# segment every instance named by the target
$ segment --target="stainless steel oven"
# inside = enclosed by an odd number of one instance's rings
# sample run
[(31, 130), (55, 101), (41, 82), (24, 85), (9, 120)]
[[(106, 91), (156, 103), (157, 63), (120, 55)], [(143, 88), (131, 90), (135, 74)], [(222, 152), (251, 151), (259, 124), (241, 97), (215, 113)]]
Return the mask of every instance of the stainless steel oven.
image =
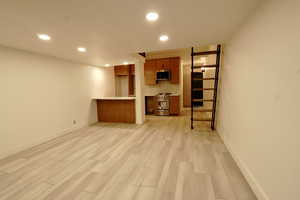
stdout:
[(170, 93), (160, 93), (154, 97), (156, 97), (157, 106), (156, 107), (155, 114), (161, 116), (167, 116), (171, 113), (169, 111), (170, 107), (169, 98)]

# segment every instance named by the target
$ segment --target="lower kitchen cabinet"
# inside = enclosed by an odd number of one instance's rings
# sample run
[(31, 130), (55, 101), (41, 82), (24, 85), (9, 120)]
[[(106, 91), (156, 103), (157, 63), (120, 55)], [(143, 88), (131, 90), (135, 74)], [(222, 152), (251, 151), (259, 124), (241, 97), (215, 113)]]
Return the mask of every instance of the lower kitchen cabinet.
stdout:
[(115, 122), (130, 123), (134, 123), (136, 122), (135, 113), (135, 100), (133, 99), (119, 99), (114, 97), (111, 99), (97, 99), (97, 103), (98, 121), (101, 122)]
[(180, 113), (180, 100), (179, 96), (171, 96), (169, 97), (170, 101), (170, 115), (179, 115)]
[[(170, 96), (169, 99), (169, 105), (170, 111), (169, 109), (170, 115), (179, 115), (180, 113), (180, 96)], [(146, 114), (151, 115), (151, 114), (155, 114), (155, 111), (157, 107), (157, 101), (156, 101), (154, 96), (146, 96), (145, 99), (145, 104)]]
[(145, 103), (146, 101), (146, 108), (145, 106), (146, 110), (146, 114), (154, 114), (157, 106), (157, 104), (154, 96), (146, 96)]

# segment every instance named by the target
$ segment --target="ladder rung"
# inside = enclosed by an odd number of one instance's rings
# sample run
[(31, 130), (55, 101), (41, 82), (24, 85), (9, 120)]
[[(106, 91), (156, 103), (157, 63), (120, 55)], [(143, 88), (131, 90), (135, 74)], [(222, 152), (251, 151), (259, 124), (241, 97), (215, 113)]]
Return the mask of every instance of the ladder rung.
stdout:
[(194, 108), (193, 112), (213, 112), (213, 109), (207, 109), (195, 110)]
[[(219, 43), (216, 50), (212, 50), (201, 52), (195, 52), (193, 46), (191, 49), (191, 61), (192, 65), (191, 82), (192, 87), (191, 90), (192, 95), (191, 104), (191, 129), (195, 128), (193, 127), (193, 121), (206, 122), (210, 123), (211, 129), (215, 130), (216, 109), (217, 105), (217, 97), (219, 74), (220, 67), (221, 47)], [(194, 64), (194, 56), (204, 56), (206, 55), (216, 55), (216, 61), (214, 65), (208, 65)], [(208, 90), (213, 91), (214, 95), (213, 99), (204, 99), (204, 97), (196, 97), (195, 94), (200, 93), (193, 91), (199, 91), (201, 93)], [(203, 74), (205, 68), (214, 68), (215, 77), (211, 76), (207, 78), (198, 75)], [(195, 81), (203, 81), (206, 80), (214, 80), (214, 86), (205, 87), (201, 85), (193, 84), (195, 83), (200, 83)], [(203, 106), (203, 102), (209, 102), (213, 103), (211, 107), (205, 109), (199, 106)], [(208, 113), (209, 116), (205, 116), (201, 117), (201, 113)], [(195, 114), (199, 113), (196, 118), (193, 118), (195, 111)], [(195, 70), (199, 68), (201, 70)], [(202, 83), (204, 82), (199, 82)]]
[(201, 65), (199, 66), (194, 66), (195, 69), (200, 68), (215, 68), (218, 66), (216, 65)]
[(193, 102), (212, 102), (215, 100), (211, 99), (193, 99)]
[(198, 91), (211, 90), (215, 90), (215, 88), (194, 88), (193, 91)]
[(193, 56), (207, 55), (217, 54), (219, 52), (217, 51), (208, 51), (204, 52), (196, 52), (191, 55)]
[(199, 81), (204, 80), (215, 80), (215, 78), (195, 78), (192, 80), (201, 80)]
[(203, 119), (197, 118), (193, 118), (193, 121), (208, 121), (209, 122), (213, 120), (210, 118), (201, 118)]

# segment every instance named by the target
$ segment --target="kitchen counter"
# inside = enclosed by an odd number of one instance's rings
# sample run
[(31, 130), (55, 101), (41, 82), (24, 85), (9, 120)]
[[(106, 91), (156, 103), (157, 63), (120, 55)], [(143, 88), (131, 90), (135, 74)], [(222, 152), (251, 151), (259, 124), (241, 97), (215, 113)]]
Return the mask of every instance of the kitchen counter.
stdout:
[(133, 97), (102, 97), (98, 98), (93, 98), (96, 100), (134, 100), (137, 98)]
[(100, 98), (94, 98), (94, 101), (95, 99), (97, 103), (98, 121), (101, 122), (112, 122), (131, 123), (135, 123), (135, 97), (102, 97)]
[[(180, 96), (180, 95), (176, 93), (173, 93), (168, 96)], [(157, 95), (144, 95), (147, 97), (155, 97)]]

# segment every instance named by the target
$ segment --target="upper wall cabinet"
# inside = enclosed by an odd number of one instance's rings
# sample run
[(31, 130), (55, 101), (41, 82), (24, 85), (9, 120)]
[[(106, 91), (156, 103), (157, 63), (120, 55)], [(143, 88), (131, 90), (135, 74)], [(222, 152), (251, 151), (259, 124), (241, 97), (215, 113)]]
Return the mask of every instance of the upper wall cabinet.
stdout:
[(118, 76), (128, 76), (130, 73), (130, 67), (127, 65), (117, 65), (119, 66), (114, 66), (115, 75)]
[(135, 73), (135, 68), (134, 66), (136, 65), (132, 64), (129, 64), (131, 65), (122, 65), (114, 66), (115, 76), (123, 76), (134, 75)]
[(156, 77), (157, 67), (156, 63), (157, 64), (156, 60), (146, 60), (144, 67), (144, 74), (145, 84), (148, 85), (155, 85), (156, 83)]
[(179, 79), (180, 71), (179, 73), (180, 65), (180, 57), (173, 57), (171, 58), (166, 58), (156, 59), (146, 60), (144, 70), (145, 80), (145, 84), (148, 85), (154, 85), (157, 83), (156, 80), (156, 72), (162, 70), (166, 70), (170, 71), (170, 82), (173, 84), (179, 84)]
[(158, 70), (170, 70), (170, 59), (168, 58), (165, 58), (161, 59), (157, 59), (157, 62), (156, 60)]

